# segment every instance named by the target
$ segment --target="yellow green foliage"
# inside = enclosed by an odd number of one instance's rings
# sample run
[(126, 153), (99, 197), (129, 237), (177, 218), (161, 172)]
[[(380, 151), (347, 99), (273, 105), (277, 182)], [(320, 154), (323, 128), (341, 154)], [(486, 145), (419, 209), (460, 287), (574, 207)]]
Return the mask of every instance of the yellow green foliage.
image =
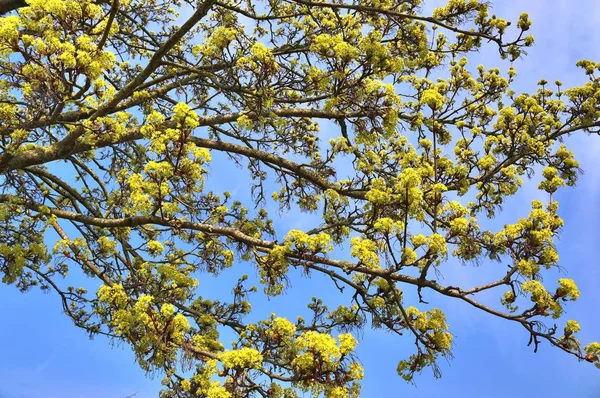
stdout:
[[(595, 132), (600, 118), (600, 64), (586, 59), (577, 63), (583, 82), (571, 88), (541, 79), (533, 93), (516, 93), (517, 66), (491, 60), (492, 68), (468, 62), (475, 52), (495, 53), (512, 64), (535, 40), (526, 33), (533, 23), (524, 12), (514, 22), (492, 14), (492, 3), (474, 0), (449, 0), (425, 14), (422, 0), (375, 0), (322, 3), (297, 1), (201, 2), (56, 0), (1, 1), (5, 14), (0, 17), (0, 266), (1, 281), (25, 292), (34, 288), (56, 292), (66, 316), (91, 335), (107, 336), (131, 346), (143, 370), (164, 373), (164, 396), (243, 397), (358, 397), (365, 373), (354, 351), (366, 326), (389, 332), (415, 349), (398, 361), (398, 374), (408, 382), (429, 366), (438, 377), (440, 358), (451, 358), (453, 337), (442, 310), (426, 306), (429, 299), (453, 300), (527, 329), (535, 346), (553, 346), (600, 367), (600, 344), (579, 342), (580, 324), (572, 319), (552, 327), (581, 293), (572, 279), (553, 279), (553, 271), (563, 267), (556, 243), (563, 225), (556, 194), (576, 183), (581, 171), (566, 137), (571, 133)], [(449, 286), (447, 278), (456, 263), (489, 267), (498, 277), (476, 286)], [(304, 318), (290, 312), (285, 292), (313, 283), (296, 278), (314, 278), (320, 282)], [(529, 213), (515, 220), (505, 210), (524, 184), (538, 188)], [(260, 304), (277, 295), (285, 312), (257, 321)], [(90, 292), (79, 285), (100, 287)]]

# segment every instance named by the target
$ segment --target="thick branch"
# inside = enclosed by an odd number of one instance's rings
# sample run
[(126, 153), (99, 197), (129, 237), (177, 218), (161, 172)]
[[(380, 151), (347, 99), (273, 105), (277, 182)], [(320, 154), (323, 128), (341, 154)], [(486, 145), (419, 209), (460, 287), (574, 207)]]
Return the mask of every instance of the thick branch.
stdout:
[[(200, 4), (198, 8), (190, 18), (157, 50), (153, 54), (145, 68), (133, 79), (126, 84), (111, 100), (99, 108), (89, 119), (94, 119), (104, 116), (109, 113), (112, 108), (116, 106), (124, 99), (130, 96), (160, 65), (162, 59), (176, 44), (180, 42), (183, 38), (208, 12), (214, 4), (216, 0), (207, 0)], [(80, 127), (61, 140), (57, 145), (57, 150), (61, 153), (70, 150), (72, 146), (76, 144), (77, 139), (85, 132), (84, 128)]]
[[(99, 149), (118, 144), (135, 141), (143, 138), (139, 127), (135, 127), (116, 139), (107, 133), (99, 137), (93, 146), (88, 143), (78, 141), (66, 152), (62, 152), (62, 146), (58, 144), (42, 147), (38, 147), (15, 154), (10, 158), (5, 159), (6, 154), (0, 154), (0, 173), (20, 169), (31, 166), (45, 164), (53, 161), (65, 159), (71, 156), (94, 149)], [(330, 119), (373, 116), (366, 112), (355, 112), (329, 111), (317, 109), (301, 108), (281, 108), (270, 110), (266, 110), (259, 114), (255, 112), (246, 113), (238, 112), (199, 117), (199, 126), (210, 126), (235, 122), (240, 116), (245, 115), (252, 119), (262, 116), (274, 115), (280, 117), (300, 117)], [(167, 122), (160, 128), (172, 128), (176, 127), (175, 123)]]
[(8, 13), (22, 7), (26, 7), (27, 3), (23, 0), (0, 0), (0, 15)]

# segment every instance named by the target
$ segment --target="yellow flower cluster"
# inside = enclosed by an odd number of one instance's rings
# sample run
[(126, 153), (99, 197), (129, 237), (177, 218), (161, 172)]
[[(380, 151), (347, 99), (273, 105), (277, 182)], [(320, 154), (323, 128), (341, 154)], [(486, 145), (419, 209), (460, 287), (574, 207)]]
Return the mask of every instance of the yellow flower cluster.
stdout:
[(368, 268), (373, 269), (380, 269), (380, 262), (378, 254), (377, 255), (378, 250), (377, 243), (369, 239), (365, 239), (357, 237), (352, 238), (350, 243), (351, 247), (351, 256), (358, 258), (358, 260)]
[(521, 289), (531, 295), (531, 300), (535, 303), (537, 312), (544, 316), (549, 315), (556, 319), (560, 317), (563, 312), (563, 307), (557, 298), (561, 298), (564, 300), (576, 300), (579, 296), (579, 291), (573, 280), (569, 279), (559, 279), (559, 287), (554, 296), (547, 291), (543, 284), (536, 280), (532, 280), (521, 283)]
[(262, 367), (263, 357), (260, 352), (255, 349), (245, 347), (240, 349), (227, 351), (224, 352), (219, 355), (219, 359), (226, 368), (237, 369), (259, 369)]

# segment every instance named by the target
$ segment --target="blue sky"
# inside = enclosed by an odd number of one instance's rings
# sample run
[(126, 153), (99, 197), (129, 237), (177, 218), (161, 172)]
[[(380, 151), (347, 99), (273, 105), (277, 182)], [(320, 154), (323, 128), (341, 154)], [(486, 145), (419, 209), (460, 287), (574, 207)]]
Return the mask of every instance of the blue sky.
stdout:
[[(366, 331), (357, 351), (367, 372), (363, 390), (363, 397), (386, 397), (390, 396), (423, 397), (455, 396), (470, 397), (600, 397), (600, 371), (543, 344), (536, 355), (527, 345), (528, 336), (522, 328), (480, 313), (458, 302), (443, 300), (435, 303), (448, 312), (448, 321), (455, 336), (454, 359), (448, 363), (439, 362), (444, 376), (436, 381), (428, 370), (416, 379), (417, 386), (407, 385), (394, 373), (397, 361), (411, 353), (412, 342), (385, 333)], [(138, 398), (157, 396), (161, 378), (148, 379), (134, 362), (134, 357), (127, 347), (110, 347), (107, 340), (99, 337), (91, 341), (83, 331), (76, 329), (62, 313), (57, 296), (33, 291), (23, 295), (11, 287), (0, 285), (0, 398), (60, 397), (64, 398), (123, 397), (136, 393)], [(538, 79), (561, 79), (566, 87), (584, 83), (584, 74), (574, 66), (576, 61), (584, 58), (600, 61), (600, 5), (594, 0), (503, 0), (495, 2), (494, 12), (498, 15), (514, 21), (523, 10), (529, 12), (534, 24), (531, 30), (537, 42), (524, 60), (516, 65), (518, 76), (515, 90), (532, 92)], [(585, 342), (600, 339), (600, 312), (597, 306), (600, 301), (600, 272), (595, 248), (600, 247), (600, 170), (597, 166), (600, 155), (600, 137), (576, 134), (567, 140), (585, 172), (574, 189), (563, 190), (557, 197), (565, 224), (558, 246), (562, 265), (577, 282), (581, 291), (581, 298), (567, 308), (567, 318), (579, 319), (582, 329), (579, 337)], [(292, 313), (305, 305), (306, 299), (296, 291), (312, 293), (321, 283), (304, 279), (294, 282), (291, 294), (260, 306), (256, 309), (263, 313), (287, 310)], [(481, 278), (499, 276), (503, 271), (497, 264), (483, 264), (478, 268), (449, 265), (445, 274), (448, 279), (458, 280), (468, 286)], [(511, 222), (528, 211), (530, 201), (535, 198), (544, 199), (531, 184), (507, 203), (501, 222)], [(495, 54), (485, 51), (470, 63), (494, 67)], [(288, 229), (307, 220), (288, 215), (280, 225)], [(218, 167), (213, 167), (212, 178), (235, 183), (234, 178), (219, 178)], [(200, 287), (214, 291), (214, 283), (201, 281)], [(330, 299), (335, 302), (339, 297), (332, 295)], [(238, 181), (241, 190), (245, 183)]]

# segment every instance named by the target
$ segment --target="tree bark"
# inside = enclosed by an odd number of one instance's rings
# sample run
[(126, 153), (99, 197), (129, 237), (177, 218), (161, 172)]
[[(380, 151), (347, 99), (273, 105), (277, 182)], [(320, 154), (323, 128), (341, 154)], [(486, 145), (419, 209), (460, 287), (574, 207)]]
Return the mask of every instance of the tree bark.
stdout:
[(0, 0), (0, 15), (3, 15), (19, 8), (27, 6), (27, 4), (25, 0)]

